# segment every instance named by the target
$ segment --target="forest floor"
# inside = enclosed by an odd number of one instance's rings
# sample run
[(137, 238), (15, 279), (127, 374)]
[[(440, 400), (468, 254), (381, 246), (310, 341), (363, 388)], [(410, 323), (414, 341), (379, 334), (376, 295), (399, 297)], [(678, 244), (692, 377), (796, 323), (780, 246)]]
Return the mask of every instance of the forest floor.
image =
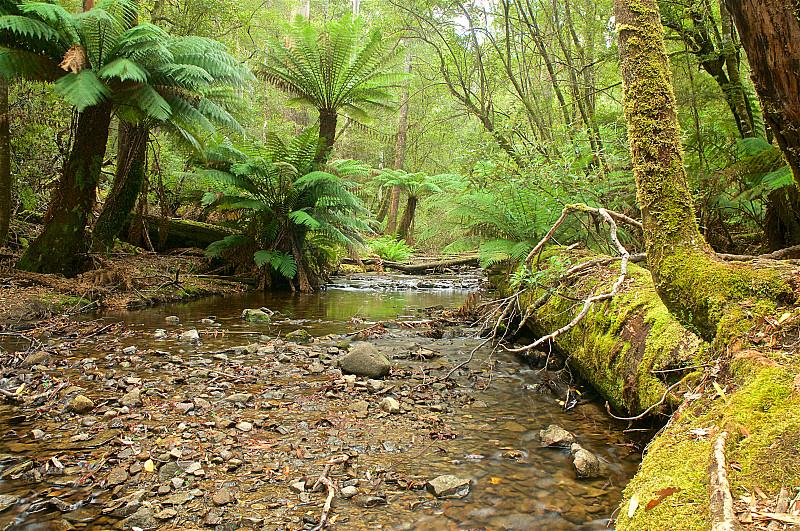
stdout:
[(175, 302), (203, 296), (239, 293), (252, 287), (246, 281), (209, 274), (209, 262), (199, 249), (184, 249), (165, 254), (159, 254), (139, 250), (135, 253), (118, 252), (92, 255), (95, 267), (75, 278), (67, 279), (62, 276), (24, 272), (13, 268), (19, 253), (0, 253), (0, 326), (15, 326), (31, 320), (44, 319), (59, 315), (72, 315), (96, 309), (135, 309), (167, 302)]

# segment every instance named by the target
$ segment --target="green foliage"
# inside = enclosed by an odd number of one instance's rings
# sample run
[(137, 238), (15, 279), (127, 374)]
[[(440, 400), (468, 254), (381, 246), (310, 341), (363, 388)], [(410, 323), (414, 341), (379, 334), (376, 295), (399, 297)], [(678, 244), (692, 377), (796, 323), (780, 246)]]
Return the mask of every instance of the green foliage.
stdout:
[(349, 189), (354, 185), (347, 179), (367, 173), (368, 169), (351, 161), (333, 161), (327, 171), (313, 171), (317, 129), (311, 127), (286, 145), (275, 135), (270, 136), (265, 147), (249, 146), (246, 152), (222, 144), (206, 151), (204, 167), (197, 172), (216, 181), (218, 188), (225, 192), (219, 200), (215, 194), (205, 194), (204, 203), (216, 201), (218, 210), (237, 211), (244, 235), (227, 238), (208, 247), (206, 255), (213, 257), (232, 247), (248, 245), (253, 249), (253, 262), (260, 268), (267, 265), (284, 277), (297, 280), (302, 291), (314, 288), (316, 273), (330, 255), (329, 249), (341, 246), (352, 249), (361, 242), (360, 233), (369, 231), (367, 225), (357, 217), (366, 212)]
[(510, 277), (509, 282), (512, 288), (516, 290), (529, 289), (546, 286), (561, 277), (567, 270), (572, 263), (568, 256), (556, 254), (548, 258), (545, 268), (539, 268), (532, 270), (524, 263), (520, 264)]
[(398, 240), (390, 236), (384, 236), (368, 242), (369, 248), (372, 254), (375, 254), (384, 259), (392, 261), (404, 261), (414, 255), (414, 249), (403, 240)]

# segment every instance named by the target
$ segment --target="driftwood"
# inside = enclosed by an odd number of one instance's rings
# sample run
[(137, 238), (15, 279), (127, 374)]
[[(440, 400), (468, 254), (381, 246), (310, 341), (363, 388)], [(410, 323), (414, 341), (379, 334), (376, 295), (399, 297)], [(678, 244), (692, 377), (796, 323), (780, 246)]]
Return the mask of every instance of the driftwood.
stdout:
[(727, 465), (725, 454), (725, 444), (728, 433), (724, 430), (717, 437), (712, 446), (712, 453), (709, 468), (710, 475), (709, 480), (710, 497), (709, 506), (711, 521), (711, 531), (737, 531), (741, 529), (733, 507), (733, 500), (728, 479)]
[(759, 259), (762, 260), (780, 260), (800, 258), (800, 245), (796, 245), (765, 254), (759, 255), (743, 255), (733, 254), (717, 253), (717, 256), (722, 259), (728, 261), (747, 261)]
[(413, 264), (405, 264), (389, 261), (382, 261), (383, 266), (407, 273), (422, 273), (439, 271), (446, 268), (464, 265), (471, 265), (475, 266), (479, 265), (477, 256), (470, 256), (438, 261)]

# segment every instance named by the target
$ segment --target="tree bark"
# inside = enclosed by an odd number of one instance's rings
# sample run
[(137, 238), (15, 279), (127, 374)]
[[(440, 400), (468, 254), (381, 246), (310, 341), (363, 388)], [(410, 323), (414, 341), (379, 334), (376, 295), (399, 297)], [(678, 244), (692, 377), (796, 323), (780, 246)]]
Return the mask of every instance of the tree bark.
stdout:
[(690, 193), (687, 187), (680, 128), (675, 109), (675, 96), (670, 82), (671, 72), (666, 54), (659, 11), (654, 0), (614, 0), (615, 18), (618, 30), (620, 58), (623, 81), (623, 101), (645, 238), (649, 265), (657, 292), (669, 310), (680, 319), (694, 327), (706, 340), (716, 338), (721, 323), (743, 318), (744, 310), (733, 311), (735, 303), (752, 296), (777, 300), (793, 300), (793, 293), (786, 283), (779, 280), (775, 273), (723, 263), (716, 258), (699, 231)]
[(413, 227), (412, 229), (418, 198), (415, 196), (409, 196), (406, 205), (403, 216), (399, 225), (397, 233), (398, 238), (405, 239), (409, 245), (413, 245)]
[(725, 4), (737, 27), (742, 44), (748, 57), (756, 91), (761, 101), (765, 123), (769, 126), (792, 172), (795, 182), (800, 186), (800, 77), (797, 72), (800, 67), (800, 21), (798, 17), (798, 2), (783, 0), (725, 0)]
[(132, 126), (121, 121), (120, 129), (126, 132), (120, 135), (120, 144), (116, 171), (111, 190), (93, 230), (93, 247), (98, 250), (107, 250), (113, 247), (115, 238), (119, 235), (135, 206), (141, 190), (146, 171), (146, 148), (150, 129), (143, 125)]
[(12, 214), (12, 203), (11, 199), (12, 185), (10, 149), (9, 109), (8, 104), (8, 86), (2, 78), (0, 78), (0, 247), (4, 247), (7, 242)]
[(46, 217), (43, 231), (24, 253), (16, 265), (18, 269), (42, 273), (60, 273), (70, 278), (80, 273), (88, 246), (85, 230), (96, 199), (96, 190), (106, 150), (112, 107), (108, 102), (85, 109), (79, 116), (73, 144)]

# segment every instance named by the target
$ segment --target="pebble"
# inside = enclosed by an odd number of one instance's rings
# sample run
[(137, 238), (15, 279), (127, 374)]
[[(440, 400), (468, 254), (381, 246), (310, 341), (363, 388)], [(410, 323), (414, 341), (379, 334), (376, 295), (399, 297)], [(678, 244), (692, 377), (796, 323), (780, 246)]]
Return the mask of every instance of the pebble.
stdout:
[(137, 388), (123, 395), (120, 401), (122, 405), (129, 408), (139, 407), (143, 404), (141, 397), (141, 390)]
[(236, 428), (240, 430), (240, 431), (247, 432), (251, 431), (253, 429), (253, 425), (249, 422), (245, 421), (242, 421), (236, 424)]
[(400, 412), (400, 403), (395, 399), (391, 397), (386, 397), (381, 400), (380, 405), (381, 409), (387, 412), (392, 414), (396, 414)]
[(351, 498), (357, 495), (359, 492), (357, 488), (353, 486), (346, 486), (341, 489), (340, 494), (342, 498), (347, 499)]
[(470, 488), (470, 480), (457, 477), (453, 475), (441, 475), (432, 480), (428, 481), (426, 484), (427, 491), (439, 498), (462, 498), (469, 494)]
[(233, 503), (234, 499), (230, 491), (226, 488), (222, 488), (215, 493), (212, 497), (212, 502), (217, 506), (222, 506)]
[(70, 403), (70, 409), (76, 413), (81, 414), (85, 414), (94, 409), (95, 405), (90, 399), (83, 395), (79, 394), (72, 399)]
[(124, 468), (120, 467), (116, 467), (112, 469), (107, 478), (107, 486), (111, 487), (122, 484), (128, 480), (128, 472)]
[(540, 430), (539, 435), (541, 440), (540, 445), (543, 447), (561, 447), (568, 448), (575, 440), (574, 436), (569, 432), (559, 426), (551, 424), (547, 429)]

